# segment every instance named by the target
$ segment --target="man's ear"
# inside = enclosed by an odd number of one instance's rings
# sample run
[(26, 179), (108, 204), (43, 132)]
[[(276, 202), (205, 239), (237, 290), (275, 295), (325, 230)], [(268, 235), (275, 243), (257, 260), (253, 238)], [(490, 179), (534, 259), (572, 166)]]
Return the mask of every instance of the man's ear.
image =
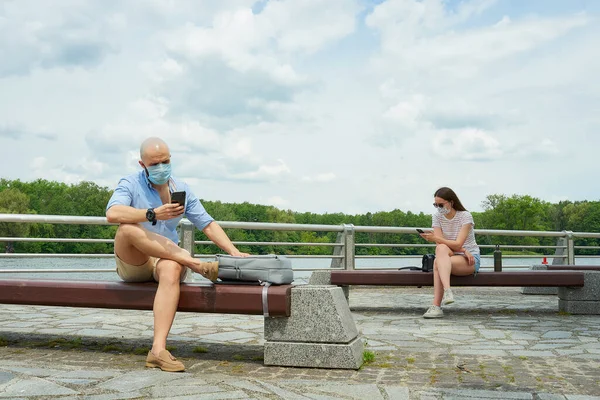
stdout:
[(137, 162), (139, 163), (139, 164), (142, 168), (146, 169), (146, 168), (142, 161), (141, 160)]

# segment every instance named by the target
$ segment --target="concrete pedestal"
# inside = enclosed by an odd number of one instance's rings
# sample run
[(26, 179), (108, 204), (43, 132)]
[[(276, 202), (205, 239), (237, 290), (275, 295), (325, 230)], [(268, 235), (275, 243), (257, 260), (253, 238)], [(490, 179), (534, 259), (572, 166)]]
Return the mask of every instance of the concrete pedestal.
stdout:
[(579, 288), (571, 287), (564, 287), (558, 288), (559, 306), (559, 311), (567, 312), (573, 314), (585, 314), (600, 315), (600, 271), (584, 271), (584, 286)]
[[(331, 285), (331, 271), (323, 270), (319, 271), (313, 271), (309, 280), (309, 285)], [(350, 286), (340, 286), (342, 289), (345, 297), (348, 302), (349, 300), (349, 294)]]
[[(521, 287), (521, 294), (544, 295), (558, 295), (558, 287)], [(530, 270), (547, 270), (547, 265), (535, 265), (531, 266)]]
[(336, 286), (322, 286), (304, 285), (292, 288), (291, 309), (291, 316), (287, 318), (269, 317), (265, 318), (264, 332), (265, 340), (264, 361), (265, 365), (351, 369), (359, 369), (362, 363), (364, 344), (360, 338), (346, 299), (341, 288)]

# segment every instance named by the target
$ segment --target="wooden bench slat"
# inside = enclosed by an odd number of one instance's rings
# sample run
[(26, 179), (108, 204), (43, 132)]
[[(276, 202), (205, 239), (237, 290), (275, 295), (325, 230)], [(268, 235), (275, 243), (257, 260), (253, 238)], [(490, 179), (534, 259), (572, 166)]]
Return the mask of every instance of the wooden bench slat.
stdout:
[[(58, 306), (146, 310), (151, 310), (157, 288), (157, 283), (128, 283), (116, 281), (78, 281), (21, 279), (0, 279), (0, 303), (11, 304)], [(262, 286), (254, 285), (237, 285), (190, 283), (180, 285), (181, 291), (178, 311), (262, 315)], [(268, 288), (268, 306), (270, 316), (290, 316), (291, 285), (277, 285)]]
[(558, 270), (577, 271), (600, 271), (600, 266), (588, 265), (547, 265), (547, 270), (551, 270), (554, 271)]
[[(549, 271), (538, 270), (534, 271), (521, 271), (481, 272), (474, 276), (451, 276), (451, 286), (533, 286), (542, 287), (567, 286), (582, 287), (584, 283), (584, 273), (575, 271)], [(411, 271), (381, 270), (357, 270), (331, 271), (331, 283), (335, 285), (360, 285), (403, 286), (433, 286), (433, 272)]]

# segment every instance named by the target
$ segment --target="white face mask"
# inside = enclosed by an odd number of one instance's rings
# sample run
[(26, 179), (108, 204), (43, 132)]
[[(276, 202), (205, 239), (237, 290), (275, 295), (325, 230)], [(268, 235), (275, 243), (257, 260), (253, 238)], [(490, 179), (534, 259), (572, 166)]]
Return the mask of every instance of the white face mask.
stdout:
[(437, 209), (439, 214), (442, 215), (446, 215), (452, 211), (444, 206), (442, 207)]

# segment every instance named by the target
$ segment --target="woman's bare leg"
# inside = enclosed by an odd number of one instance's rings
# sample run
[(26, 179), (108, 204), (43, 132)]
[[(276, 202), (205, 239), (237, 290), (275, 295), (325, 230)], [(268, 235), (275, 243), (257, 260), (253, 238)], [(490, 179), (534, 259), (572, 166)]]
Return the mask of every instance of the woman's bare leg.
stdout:
[(450, 287), (450, 277), (452, 270), (452, 263), (451, 258), (453, 254), (452, 250), (446, 245), (442, 244), (438, 244), (436, 247), (436, 251), (434, 265), (434, 269), (437, 269), (442, 288), (442, 291)]

